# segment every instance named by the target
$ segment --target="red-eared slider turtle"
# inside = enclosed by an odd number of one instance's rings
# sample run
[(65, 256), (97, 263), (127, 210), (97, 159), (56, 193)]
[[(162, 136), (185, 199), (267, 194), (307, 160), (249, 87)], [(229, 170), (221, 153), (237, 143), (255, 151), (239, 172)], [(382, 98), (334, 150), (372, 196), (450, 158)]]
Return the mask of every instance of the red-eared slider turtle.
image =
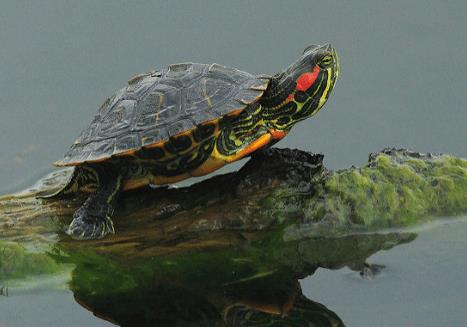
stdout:
[(127, 85), (105, 101), (90, 124), (81, 134), (61, 160), (54, 164), (58, 166), (76, 166), (67, 186), (55, 195), (81, 191), (93, 192), (75, 213), (67, 232), (73, 237), (79, 239), (97, 239), (114, 232), (112, 216), (119, 192), (152, 184), (161, 185), (174, 183), (195, 176), (205, 175), (246, 156), (259, 149), (272, 145), (284, 137), (296, 123), (317, 113), (327, 100), (338, 76), (338, 60), (335, 50), (329, 45), (319, 46), (313, 45), (306, 48), (302, 56), (285, 70), (273, 76), (254, 75), (235, 69), (213, 64), (184, 63), (171, 65), (165, 69), (135, 76)]

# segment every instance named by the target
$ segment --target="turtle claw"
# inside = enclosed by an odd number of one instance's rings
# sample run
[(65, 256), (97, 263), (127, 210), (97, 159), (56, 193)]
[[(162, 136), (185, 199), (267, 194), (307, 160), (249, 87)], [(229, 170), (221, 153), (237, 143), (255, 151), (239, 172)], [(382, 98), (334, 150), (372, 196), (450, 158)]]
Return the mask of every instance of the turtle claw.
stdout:
[(90, 217), (88, 216), (84, 218), (74, 218), (68, 228), (66, 232), (69, 235), (74, 239), (79, 240), (91, 240), (100, 239), (104, 237), (109, 234), (114, 234), (115, 232), (112, 220), (108, 216), (102, 217)]
[(66, 232), (69, 235), (74, 239), (81, 240), (87, 240), (100, 239), (109, 234), (114, 234), (115, 232), (113, 223), (108, 213), (113, 212), (111, 206), (104, 204), (98, 205), (96, 204), (92, 205), (92, 200), (88, 199), (73, 215), (73, 219)]

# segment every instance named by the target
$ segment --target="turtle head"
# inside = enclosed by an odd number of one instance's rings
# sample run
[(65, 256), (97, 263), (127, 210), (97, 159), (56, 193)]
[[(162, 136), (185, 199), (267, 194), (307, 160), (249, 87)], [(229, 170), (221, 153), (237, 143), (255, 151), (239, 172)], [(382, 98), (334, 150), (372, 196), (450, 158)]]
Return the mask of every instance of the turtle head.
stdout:
[(339, 73), (339, 63), (336, 51), (330, 44), (320, 45), (310, 45), (304, 51), (301, 57), (282, 72), (272, 77), (270, 84), (264, 95), (261, 103), (264, 109), (263, 117), (270, 127), (277, 130), (287, 131), (296, 123), (314, 115), (323, 107), (333, 89)]

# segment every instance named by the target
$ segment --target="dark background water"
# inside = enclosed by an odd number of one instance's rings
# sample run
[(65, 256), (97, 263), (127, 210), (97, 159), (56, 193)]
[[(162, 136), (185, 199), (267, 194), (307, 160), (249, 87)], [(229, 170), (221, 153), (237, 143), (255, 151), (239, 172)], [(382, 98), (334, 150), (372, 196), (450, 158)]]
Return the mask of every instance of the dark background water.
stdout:
[[(215, 62), (255, 73), (276, 73), (296, 59), (307, 44), (329, 42), (335, 46), (341, 58), (340, 79), (324, 110), (315, 117), (300, 124), (278, 145), (326, 153), (326, 163), (331, 169), (364, 163), (369, 152), (388, 146), (408, 147), (420, 151), (446, 152), (467, 158), (467, 1), (404, 0), (386, 1), (156, 1), (12, 1), (0, 0), (0, 193), (21, 189), (51, 169), (50, 163), (60, 158), (78, 134), (89, 122), (104, 99), (126, 83), (133, 75), (173, 63), (188, 61), (207, 63)], [(460, 232), (454, 228), (438, 229), (437, 234), (400, 248), (388, 260), (397, 273), (362, 287), (361, 282), (345, 278), (345, 273), (321, 273), (303, 284), (305, 292), (341, 314), (348, 326), (399, 326), (401, 322), (411, 326), (432, 326), (453, 321), (455, 326), (463, 325), (461, 304), (467, 303), (465, 295), (466, 278), (455, 271), (465, 271), (465, 223)], [(4, 309), (0, 318), (0, 326), (11, 326), (15, 320), (20, 327), (28, 323), (63, 326), (63, 313), (67, 315), (69, 325), (79, 326), (84, 318), (87, 326), (108, 326), (75, 304), (69, 291), (50, 291), (16, 299), (16, 305)], [(388, 297), (386, 292), (402, 288), (393, 281), (408, 279), (418, 283), (412, 288), (403, 287), (399, 296)], [(13, 309), (23, 307), (38, 308), (42, 306), (50, 310), (47, 316), (33, 310), (28, 315)], [(376, 323), (388, 311), (387, 321)], [(425, 269), (431, 270), (431, 274), (416, 274)], [(416, 245), (423, 240), (428, 244), (421, 248)], [(432, 257), (427, 248), (437, 253)], [(441, 297), (440, 302), (428, 302)]]
[(334, 169), (364, 162), (368, 153), (389, 146), (409, 147), (421, 151), (445, 152), (467, 157), (467, 40), (467, 4), (466, 0), (448, 1), (325, 1), (145, 1), (134, 2), (116, 1), (2, 1), (0, 6), (0, 192), (11, 191), (27, 185), (45, 172), (51, 170), (50, 163), (60, 158), (80, 132), (90, 121), (104, 99), (126, 83), (133, 75), (178, 62), (190, 61), (207, 63), (216, 62), (254, 73), (276, 73), (296, 59), (307, 44), (331, 42), (339, 52), (341, 61), (341, 77), (324, 110), (315, 117), (300, 124), (279, 145), (326, 153), (326, 163)]

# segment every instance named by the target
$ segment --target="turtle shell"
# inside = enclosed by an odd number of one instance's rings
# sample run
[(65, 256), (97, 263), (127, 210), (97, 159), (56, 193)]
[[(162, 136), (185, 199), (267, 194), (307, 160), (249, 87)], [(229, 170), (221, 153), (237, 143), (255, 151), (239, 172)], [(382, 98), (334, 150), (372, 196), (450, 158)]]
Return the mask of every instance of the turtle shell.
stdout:
[(165, 69), (135, 76), (129, 81), (127, 86), (119, 90), (105, 101), (88, 127), (84, 129), (62, 160), (55, 162), (56, 166), (73, 166), (88, 162), (104, 161), (113, 156), (125, 156), (143, 147), (148, 147), (168, 140), (172, 137), (192, 129), (205, 122), (219, 119), (224, 116), (239, 113), (248, 105), (258, 100), (266, 89), (270, 79), (263, 76), (256, 76), (236, 69), (214, 64), (179, 63), (169, 66)]

